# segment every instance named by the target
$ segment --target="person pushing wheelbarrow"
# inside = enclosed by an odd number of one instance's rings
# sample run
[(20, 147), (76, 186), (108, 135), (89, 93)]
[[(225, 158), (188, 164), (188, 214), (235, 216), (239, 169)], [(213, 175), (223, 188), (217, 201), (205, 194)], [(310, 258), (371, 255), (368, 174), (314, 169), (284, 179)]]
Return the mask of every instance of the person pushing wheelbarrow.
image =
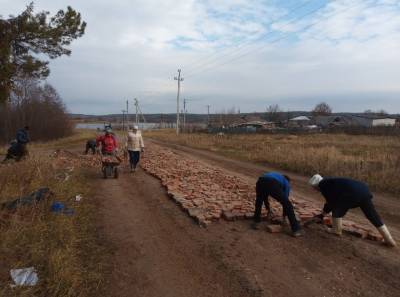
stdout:
[(121, 160), (116, 154), (118, 149), (117, 146), (117, 142), (115, 137), (112, 133), (111, 128), (105, 128), (105, 134), (100, 136), (96, 138), (96, 147), (102, 146), (100, 151), (102, 156), (102, 170), (104, 178), (111, 177), (113, 174), (115, 178), (118, 178), (118, 166), (121, 162)]

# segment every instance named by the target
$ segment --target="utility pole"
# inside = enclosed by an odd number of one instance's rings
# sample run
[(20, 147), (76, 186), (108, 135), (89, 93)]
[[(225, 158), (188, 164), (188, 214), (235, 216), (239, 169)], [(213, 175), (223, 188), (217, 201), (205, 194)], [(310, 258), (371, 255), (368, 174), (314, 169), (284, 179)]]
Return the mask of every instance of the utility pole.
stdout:
[(184, 102), (183, 117), (183, 127), (186, 132), (186, 104), (187, 100), (185, 97)]
[(135, 122), (137, 126), (138, 124), (138, 99), (136, 98), (134, 99), (135, 103), (136, 111), (136, 115)]
[(210, 124), (210, 105), (207, 105), (207, 125), (209, 128)]
[(122, 129), (124, 132), (125, 126), (125, 124), (124, 126), (125, 122), (125, 110), (122, 110)]
[(181, 81), (185, 80), (182, 78), (181, 77), (181, 69), (178, 69), (178, 77), (173, 77), (175, 78), (173, 79), (178, 81), (177, 99), (177, 110), (176, 127), (176, 133), (178, 136), (179, 132), (179, 105), (180, 87)]
[(129, 103), (127, 99), (126, 101), (126, 127), (128, 132), (129, 128), (129, 107), (128, 109)]

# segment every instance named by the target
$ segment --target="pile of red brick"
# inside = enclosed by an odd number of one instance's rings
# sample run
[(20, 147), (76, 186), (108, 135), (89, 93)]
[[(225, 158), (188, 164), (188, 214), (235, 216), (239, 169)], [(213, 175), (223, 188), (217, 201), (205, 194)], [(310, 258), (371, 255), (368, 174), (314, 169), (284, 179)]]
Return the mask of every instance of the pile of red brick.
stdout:
[(63, 167), (70, 168), (83, 166), (88, 167), (100, 167), (101, 165), (101, 160), (99, 156), (97, 155), (82, 155), (78, 154), (65, 150), (57, 150), (52, 153), (51, 157), (53, 157), (57, 163)]
[[(161, 180), (163, 186), (165, 186), (169, 195), (203, 227), (214, 221), (218, 221), (222, 218), (226, 220), (249, 219), (253, 217), (255, 194), (255, 185), (237, 176), (229, 174), (222, 169), (176, 153), (164, 147), (152, 144), (148, 147), (140, 165), (148, 172)], [(292, 201), (299, 219), (305, 221), (320, 213), (321, 207), (292, 195)], [(372, 229), (344, 219), (343, 226), (344, 231), (360, 237), (375, 240), (381, 240), (380, 236)], [(271, 208), (275, 214), (282, 214), (281, 205), (270, 198)], [(328, 216), (323, 222), (327, 225), (331, 225), (331, 220)], [(266, 215), (264, 208), (262, 215)]]

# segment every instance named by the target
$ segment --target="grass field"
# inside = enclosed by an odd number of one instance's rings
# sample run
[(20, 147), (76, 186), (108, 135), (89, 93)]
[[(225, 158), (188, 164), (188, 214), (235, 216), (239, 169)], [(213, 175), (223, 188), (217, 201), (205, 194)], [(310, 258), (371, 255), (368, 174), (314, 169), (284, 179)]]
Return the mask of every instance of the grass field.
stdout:
[(307, 175), (318, 173), (324, 176), (345, 176), (355, 178), (367, 182), (372, 189), (396, 194), (400, 194), (400, 183), (397, 182), (400, 175), (400, 138), (393, 136), (357, 136), (341, 134), (278, 135), (258, 134), (225, 135), (221, 136), (206, 134), (182, 134), (178, 136), (171, 130), (145, 131), (144, 136), (192, 147), (213, 151), (234, 158), (260, 163), (266, 163), (275, 167)]
[[(62, 174), (67, 168), (57, 166), (53, 158), (48, 157), (52, 150), (76, 143), (82, 143), (92, 132), (82, 132), (70, 137), (47, 143), (35, 144), (29, 147), (30, 156), (27, 160), (7, 165), (0, 165), (0, 203), (28, 194), (41, 187), (48, 187), (55, 195), (50, 199), (62, 202), (75, 209), (75, 215), (69, 216), (50, 212), (51, 200), (32, 207), (19, 208), (15, 213), (5, 210), (0, 210), (0, 296), (94, 296), (103, 283), (105, 258), (107, 254), (98, 237), (95, 224), (97, 212), (94, 202), (90, 199), (91, 189), (81, 169), (75, 167), (68, 180), (64, 179)], [(37, 270), (39, 278), (39, 284), (33, 287), (11, 288), (10, 269), (28, 267), (32, 266)], [(75, 197), (78, 193), (84, 197), (80, 202), (76, 202)]]

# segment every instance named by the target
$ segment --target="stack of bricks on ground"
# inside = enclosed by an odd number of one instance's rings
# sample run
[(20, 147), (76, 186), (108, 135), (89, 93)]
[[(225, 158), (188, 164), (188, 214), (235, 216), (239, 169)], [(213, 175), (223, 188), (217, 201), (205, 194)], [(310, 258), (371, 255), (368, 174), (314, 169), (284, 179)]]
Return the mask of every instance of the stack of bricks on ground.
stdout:
[[(240, 177), (226, 173), (223, 169), (203, 163), (192, 158), (180, 155), (159, 145), (151, 144), (147, 149), (141, 162), (141, 166), (148, 172), (161, 180), (162, 185), (166, 187), (168, 193), (188, 214), (204, 226), (214, 221), (219, 221), (222, 217), (226, 220), (249, 219), (253, 217), (255, 196), (255, 185), (245, 181)], [(299, 198), (291, 198), (297, 215), (302, 222), (321, 212), (321, 205), (317, 205)], [(358, 224), (348, 220), (343, 220), (343, 230), (348, 233), (373, 240), (381, 240), (380, 236), (371, 227)], [(271, 208), (275, 214), (281, 214), (282, 210), (279, 203), (270, 198)], [(326, 217), (324, 222), (327, 226), (331, 224), (331, 217)], [(262, 216), (266, 216), (265, 208), (263, 208)]]

